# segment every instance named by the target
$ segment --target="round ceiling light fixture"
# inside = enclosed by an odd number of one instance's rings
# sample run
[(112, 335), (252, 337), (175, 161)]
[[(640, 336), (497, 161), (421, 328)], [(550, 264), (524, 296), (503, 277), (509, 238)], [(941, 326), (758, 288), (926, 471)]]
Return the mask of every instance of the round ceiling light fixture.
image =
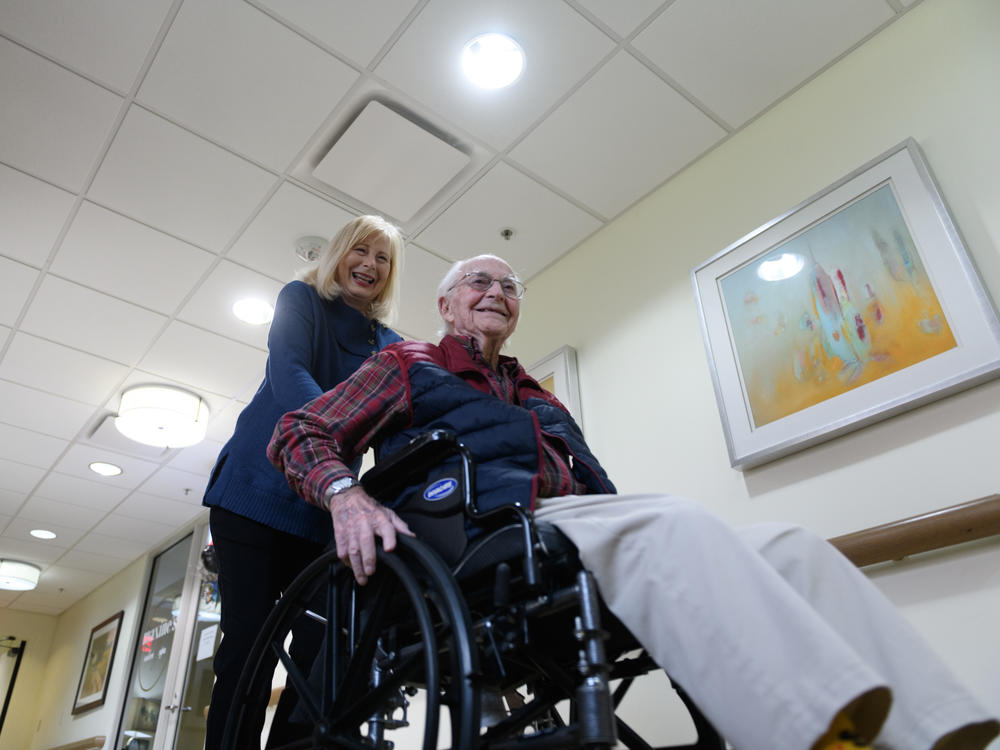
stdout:
[(200, 396), (176, 387), (161, 385), (143, 385), (130, 388), (122, 393), (118, 415), (115, 419), (115, 426), (125, 437), (145, 445), (175, 448), (193, 445), (204, 439), (210, 414), (207, 404)]
[(33, 564), (12, 560), (1, 559), (0, 564), (0, 589), (19, 591), (27, 591), (36, 588), (40, 577), (40, 568)]
[(525, 54), (520, 45), (511, 37), (498, 33), (487, 33), (475, 37), (466, 44), (461, 54), (461, 66), (466, 76), (477, 86), (487, 89), (497, 89), (512, 85), (520, 76), (525, 66)]
[(94, 461), (89, 464), (89, 469), (98, 474), (105, 477), (112, 477), (121, 475), (123, 473), (123, 469), (117, 465), (106, 462), (98, 461)]
[(240, 320), (248, 324), (257, 326), (269, 323), (273, 318), (274, 311), (272, 306), (267, 302), (258, 298), (244, 298), (235, 302), (232, 307), (233, 314)]
[(46, 529), (39, 529), (30, 529), (30, 535), (36, 538), (44, 540), (49, 540), (57, 538), (57, 534), (56, 533)]

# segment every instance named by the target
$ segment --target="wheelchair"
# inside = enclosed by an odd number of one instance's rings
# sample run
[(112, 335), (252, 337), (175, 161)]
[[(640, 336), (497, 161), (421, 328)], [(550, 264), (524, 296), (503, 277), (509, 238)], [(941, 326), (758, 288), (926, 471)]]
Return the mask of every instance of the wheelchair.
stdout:
[[(534, 521), (532, 515), (516, 505), (481, 512), (475, 504), (474, 465), (467, 449), (448, 431), (437, 430), (419, 437), (365, 474), (361, 481), (367, 492), (383, 502), (410, 491), (394, 508), (416, 534), (416, 538), (399, 536), (393, 553), (378, 550), (376, 573), (360, 587), (332, 548), (306, 568), (287, 589), (268, 618), (246, 663), (226, 730), (224, 750), (257, 749), (275, 661), (282, 663), (298, 703), (292, 719), (303, 726), (302, 739), (283, 744), (280, 748), (342, 748), (362, 750), (405, 748), (468, 750), (545, 750), (565, 748), (652, 750), (652, 746), (616, 713), (638, 677), (660, 669), (601, 602), (592, 575), (582, 568), (572, 543), (552, 525)], [(323, 644), (310, 671), (301, 670), (289, 655), (286, 638), (294, 623), (305, 616), (323, 628)], [(673, 685), (698, 734), (695, 744), (674, 745), (668, 750), (726, 750), (724, 741), (679, 686)], [(466, 533), (466, 519), (487, 530), (470, 539)]]

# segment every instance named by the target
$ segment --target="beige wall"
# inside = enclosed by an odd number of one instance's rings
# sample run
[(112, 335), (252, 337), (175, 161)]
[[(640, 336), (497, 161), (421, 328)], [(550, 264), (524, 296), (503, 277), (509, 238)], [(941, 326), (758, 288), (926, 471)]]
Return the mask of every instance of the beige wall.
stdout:
[[(918, 141), (993, 299), (1000, 300), (1000, 100), (1000, 4), (993, 0), (926, 0), (888, 29), (835, 65), (573, 251), (532, 282), (511, 351), (528, 365), (565, 343), (577, 348), (584, 427), (591, 444), (623, 491), (659, 489), (698, 498), (734, 524), (776, 518), (801, 523), (828, 537), (999, 492), (1000, 379), (745, 473), (730, 469), (690, 282), (690, 270), (750, 232), (906, 138)], [(1000, 654), (994, 642), (1000, 625), (1000, 544), (993, 542), (934, 565), (912, 564), (874, 577), (996, 711), (1000, 712)]]
[[(0, 750), (23, 750), (30, 745), (30, 740), (37, 728), (36, 707), (37, 697), (42, 688), (46, 666), (49, 656), (58, 619), (53, 616), (25, 612), (3, 608), (0, 612), (0, 636), (12, 635), (27, 642), (2, 730), (0, 730)], [(0, 658), (5, 658), (6, 651), (1, 651)]]
[[(143, 590), (147, 577), (148, 563), (145, 557), (138, 560), (56, 618), (51, 629), (51, 647), (48, 651), (42, 680), (33, 692), (32, 699), (26, 707), (27, 713), (33, 717), (21, 744), (7, 745), (0, 739), (0, 750), (43, 750), (92, 736), (107, 735), (106, 749), (114, 748), (114, 736), (123, 699)], [(124, 610), (122, 629), (115, 653), (105, 705), (74, 716), (71, 712), (87, 646), (92, 628), (120, 610)]]

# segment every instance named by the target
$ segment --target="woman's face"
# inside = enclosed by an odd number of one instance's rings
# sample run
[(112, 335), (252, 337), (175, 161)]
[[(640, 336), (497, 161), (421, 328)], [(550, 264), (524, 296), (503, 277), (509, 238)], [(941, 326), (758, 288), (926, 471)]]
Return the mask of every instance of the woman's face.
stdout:
[(347, 304), (364, 313), (368, 313), (372, 302), (378, 297), (388, 280), (391, 267), (391, 256), (388, 238), (380, 234), (374, 234), (350, 248), (342, 258), (336, 270), (335, 278), (342, 290), (341, 296)]

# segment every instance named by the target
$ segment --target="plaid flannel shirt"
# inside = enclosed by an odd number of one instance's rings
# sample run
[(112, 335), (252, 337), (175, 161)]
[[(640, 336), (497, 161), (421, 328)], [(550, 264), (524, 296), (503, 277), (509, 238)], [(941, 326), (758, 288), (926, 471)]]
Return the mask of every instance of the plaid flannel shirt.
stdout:
[[(412, 415), (408, 378), (393, 355), (384, 351), (371, 357), (348, 379), (300, 409), (287, 414), (279, 420), (268, 448), (268, 458), (286, 476), (292, 489), (310, 503), (320, 505), (327, 487), (336, 479), (354, 476), (347, 466), (387, 432), (399, 429), (411, 423)], [(587, 493), (587, 488), (573, 476), (567, 457), (562, 454), (557, 441), (551, 440), (543, 433), (543, 455), (538, 488), (538, 497), (549, 497)], [(473, 338), (458, 337), (478, 369), (487, 378), (493, 395), (507, 403), (516, 404), (515, 377), (521, 368), (513, 357), (502, 357), (497, 371), (490, 367)]]

